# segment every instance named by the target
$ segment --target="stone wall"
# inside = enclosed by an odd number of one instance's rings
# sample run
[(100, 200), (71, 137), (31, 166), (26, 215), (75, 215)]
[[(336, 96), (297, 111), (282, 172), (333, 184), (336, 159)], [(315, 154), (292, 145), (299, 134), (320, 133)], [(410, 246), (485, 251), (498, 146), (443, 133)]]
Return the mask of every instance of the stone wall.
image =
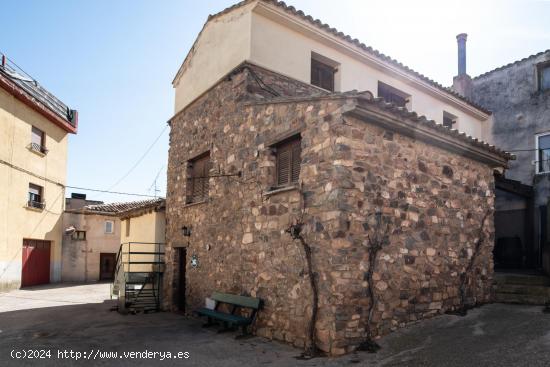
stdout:
[[(353, 350), (364, 336), (366, 314), (369, 303), (365, 275), (368, 256), (367, 235), (373, 233), (372, 217), (378, 207), (390, 229), (390, 243), (379, 255), (374, 285), (379, 296), (374, 321), (376, 334), (382, 334), (413, 321), (443, 312), (458, 305), (459, 279), (473, 253), (474, 244), (481, 228), (481, 218), (494, 207), (492, 169), (485, 165), (356, 119), (347, 115), (356, 102), (344, 94), (321, 96), (316, 88), (310, 87), (317, 97), (306, 97), (307, 89), (303, 84), (254, 68), (255, 76), (246, 67), (216, 86), (171, 121), (167, 203), (167, 270), (165, 276), (164, 309), (174, 309), (178, 298), (177, 247), (187, 247), (186, 306), (188, 312), (201, 305), (214, 290), (260, 297), (265, 303), (254, 326), (256, 334), (301, 346), (306, 342), (307, 327), (311, 311), (311, 293), (304, 254), (298, 241), (293, 241), (285, 231), (294, 222), (304, 222), (304, 238), (313, 249), (313, 265), (319, 287), (319, 314), (316, 331), (318, 347), (334, 356)], [(295, 133), (301, 133), (302, 160), (299, 186), (282, 191), (268, 191), (274, 181), (274, 159), (270, 145)], [(209, 182), (209, 198), (206, 202), (186, 205), (186, 162), (210, 150), (212, 176), (242, 172), (242, 177), (211, 177)], [(475, 267), (476, 276), (468, 295), (472, 303), (489, 301), (492, 272), (492, 219), (491, 215), (483, 229), (487, 239), (481, 247), (480, 260)], [(192, 237), (183, 237), (182, 226), (192, 227)], [(196, 269), (188, 264), (193, 255), (199, 260)], [(282, 96), (270, 99), (270, 87)]]
[[(378, 228), (379, 233), (387, 233), (390, 242), (378, 253), (373, 279), (374, 291), (378, 298), (373, 319), (377, 334), (382, 335), (412, 322), (458, 308), (460, 303), (459, 294), (460, 277), (475, 252), (475, 244), (482, 231), (485, 239), (477, 256), (471, 281), (468, 285), (468, 304), (486, 303), (490, 300), (493, 269), (492, 262), (494, 188), (492, 169), (471, 159), (452, 154), (444, 150), (351, 117), (344, 117), (344, 124), (339, 126), (334, 164), (340, 168), (340, 204), (342, 219), (348, 223), (348, 229), (339, 240), (332, 241), (333, 286), (332, 291), (335, 302), (337, 347), (355, 346), (362, 340), (369, 303), (366, 278), (369, 257), (367, 236), (374, 237), (377, 226), (375, 218), (377, 210), (381, 211), (383, 225)], [(487, 219), (482, 229), (481, 223), (487, 214)]]

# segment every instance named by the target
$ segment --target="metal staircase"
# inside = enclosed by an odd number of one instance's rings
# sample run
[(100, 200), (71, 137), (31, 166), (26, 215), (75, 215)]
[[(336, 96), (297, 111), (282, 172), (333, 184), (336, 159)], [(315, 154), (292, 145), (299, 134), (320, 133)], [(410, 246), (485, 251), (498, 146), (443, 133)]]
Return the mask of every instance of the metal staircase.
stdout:
[(118, 298), (118, 311), (122, 313), (151, 312), (159, 311), (161, 299), (162, 279), (165, 266), (164, 259), (164, 243), (157, 243), (130, 242), (121, 244), (117, 257), (114, 280), (111, 286), (111, 295)]

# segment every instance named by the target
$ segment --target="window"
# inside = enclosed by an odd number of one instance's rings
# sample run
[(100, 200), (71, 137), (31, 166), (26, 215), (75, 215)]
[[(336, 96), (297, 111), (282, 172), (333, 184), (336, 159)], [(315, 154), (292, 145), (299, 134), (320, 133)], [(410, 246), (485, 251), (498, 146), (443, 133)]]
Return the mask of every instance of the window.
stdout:
[(86, 240), (86, 231), (76, 231), (72, 233), (72, 240)]
[(327, 60), (320, 61), (319, 58), (322, 58), (322, 56), (318, 56), (314, 59), (312, 55), (311, 64), (311, 84), (330, 91), (335, 91), (335, 76), (337, 69), (335, 65), (330, 65), (331, 61)]
[(392, 103), (400, 107), (408, 107), (406, 106), (410, 101), (410, 95), (407, 94), (389, 85), (382, 82), (378, 82), (378, 97), (383, 97), (386, 102)]
[(114, 231), (114, 222), (112, 221), (105, 221), (105, 233), (108, 234), (112, 234)]
[(537, 142), (536, 140), (537, 148), (537, 155), (536, 159), (537, 173), (546, 173), (550, 172), (550, 133), (545, 134), (537, 136)]
[(43, 188), (40, 186), (30, 183), (29, 182), (28, 197), (28, 207), (40, 209), (43, 209), (45, 205), (43, 201)]
[(445, 111), (443, 111), (443, 126), (447, 127), (452, 129), (454, 125), (457, 121), (458, 120), (457, 116), (455, 116)]
[(31, 141), (30, 148), (31, 150), (39, 152), (45, 154), (47, 153), (47, 149), (45, 147), (45, 133), (41, 130), (33, 126), (31, 132)]
[(195, 203), (205, 201), (208, 197), (208, 191), (210, 164), (210, 156), (208, 152), (188, 162), (187, 181), (187, 192), (186, 203)]
[(280, 143), (275, 146), (276, 164), (276, 186), (279, 187), (289, 186), (298, 182), (300, 170), (301, 158), (301, 140), (299, 136), (290, 138)]
[(550, 90), (550, 63), (548, 62), (541, 64), (537, 65), (538, 83), (538, 89), (541, 91), (545, 91)]
[(130, 235), (130, 218), (128, 218), (127, 220), (126, 218), (125, 229), (125, 233), (126, 237), (129, 237)]

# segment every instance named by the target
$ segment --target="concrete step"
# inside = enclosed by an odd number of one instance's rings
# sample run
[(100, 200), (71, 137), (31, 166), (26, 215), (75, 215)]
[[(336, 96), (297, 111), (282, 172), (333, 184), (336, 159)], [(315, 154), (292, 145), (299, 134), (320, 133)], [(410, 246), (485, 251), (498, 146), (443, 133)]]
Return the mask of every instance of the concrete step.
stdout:
[(505, 284), (498, 284), (496, 290), (497, 288), (497, 293), (508, 294), (516, 294), (537, 296), (546, 297), (550, 300), (550, 287), (543, 286), (527, 285)]
[(545, 296), (524, 294), (520, 294), (502, 293), (497, 292), (495, 295), (495, 302), (502, 303), (518, 304), (539, 305), (545, 305), (549, 300), (549, 298)]
[(497, 285), (504, 284), (524, 285), (543, 286), (550, 286), (550, 277), (542, 275), (516, 274), (510, 273), (495, 273), (495, 282)]

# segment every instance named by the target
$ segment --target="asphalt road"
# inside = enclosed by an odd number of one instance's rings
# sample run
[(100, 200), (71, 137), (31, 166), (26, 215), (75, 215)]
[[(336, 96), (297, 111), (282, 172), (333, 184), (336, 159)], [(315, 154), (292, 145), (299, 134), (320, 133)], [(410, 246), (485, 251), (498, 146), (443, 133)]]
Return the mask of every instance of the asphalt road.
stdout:
[(489, 305), (470, 311), (466, 317), (445, 315), (405, 328), (387, 336), (380, 341), (382, 348), (377, 354), (357, 353), (338, 358), (318, 358), (307, 361), (297, 360), (300, 351), (283, 344), (256, 337), (244, 340), (236, 340), (231, 333), (218, 334), (215, 330), (201, 328), (201, 322), (170, 313), (161, 313), (141, 315), (122, 315), (109, 310), (114, 303), (107, 299), (109, 284), (63, 285), (21, 290), (0, 294), (0, 366), (229, 366), (375, 366), (550, 366), (550, 314), (542, 314), (542, 307), (518, 306), (498, 304)]

